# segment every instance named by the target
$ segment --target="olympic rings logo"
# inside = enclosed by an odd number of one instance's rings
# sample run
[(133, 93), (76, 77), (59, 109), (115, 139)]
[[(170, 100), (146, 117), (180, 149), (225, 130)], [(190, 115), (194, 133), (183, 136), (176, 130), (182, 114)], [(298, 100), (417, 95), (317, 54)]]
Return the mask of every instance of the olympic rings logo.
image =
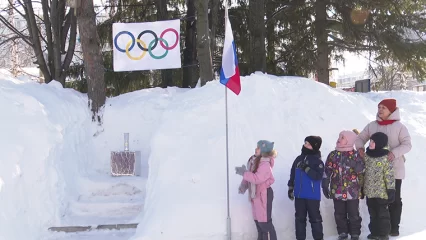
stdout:
[[(135, 61), (140, 60), (145, 57), (147, 53), (154, 59), (161, 59), (165, 58), (168, 54), (168, 50), (173, 50), (178, 45), (179, 41), (179, 36), (178, 31), (172, 28), (168, 28), (161, 33), (159, 38), (154, 31), (150, 30), (145, 30), (139, 33), (137, 39), (131, 32), (127, 31), (122, 31), (117, 34), (114, 39), (114, 45), (117, 51), (121, 52), (126, 54), (128, 58)], [(132, 39), (126, 44), (124, 49), (118, 46), (118, 38), (122, 35), (127, 35)], [(168, 42), (164, 39), (164, 35), (169, 32), (175, 33), (176, 40), (174, 44), (170, 46)], [(130, 54), (130, 52), (136, 44), (142, 51), (142, 55), (135, 57)], [(152, 51), (158, 46), (158, 42), (162, 48), (165, 49), (165, 53), (161, 55), (154, 55)], [(155, 38), (147, 45), (143, 40), (142, 42), (141, 38), (145, 34), (150, 34)]]

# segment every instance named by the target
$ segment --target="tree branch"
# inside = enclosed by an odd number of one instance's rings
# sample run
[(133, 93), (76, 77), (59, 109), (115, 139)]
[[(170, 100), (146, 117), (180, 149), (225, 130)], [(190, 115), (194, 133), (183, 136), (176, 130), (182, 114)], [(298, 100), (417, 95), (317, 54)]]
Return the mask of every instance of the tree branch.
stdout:
[(70, 29), (71, 24), (71, 20), (73, 16), (73, 12), (71, 11), (69, 11), (67, 15), (65, 17), (65, 21), (62, 27), (61, 40), (61, 52), (65, 52), (65, 47), (68, 33)]
[(53, 50), (53, 64), (54, 68), (50, 70), (54, 70), (53, 78), (57, 81), (61, 73), (62, 64), (61, 57), (61, 52), (60, 50), (61, 46), (60, 39), (61, 39), (59, 35), (61, 31), (60, 26), (63, 22), (59, 22), (60, 15), (59, 8), (58, 4), (59, 4), (58, 0), (51, 0), (50, 12), (51, 22), (50, 21), (51, 27), (51, 36), (53, 40), (52, 44)]
[(32, 42), (27, 39), (29, 38), (24, 35), (17, 29), (11, 24), (8, 21), (4, 16), (0, 15), (0, 22), (1, 22), (10, 30), (16, 34), (24, 40), (28, 45), (33, 46)]
[[(63, 72), (60, 74), (67, 74), (68, 71), (74, 55), (76, 42), (77, 28), (77, 21), (76, 17), (73, 13), (74, 9), (70, 8), (68, 15), (70, 20), (70, 36), (68, 45), (68, 49), (62, 66)], [(63, 76), (60, 77), (61, 80)]]
[[(54, 70), (54, 64), (53, 60), (54, 56), (51, 54), (54, 54), (53, 47), (53, 46), (52, 26), (49, 15), (49, 10), (48, 1), (42, 1), (42, 6), (43, 16), (44, 20), (43, 21), (45, 25), (46, 33), (46, 39), (48, 58), (48, 66), (53, 79), (56, 77)], [(52, 20), (54, 20), (53, 17)]]
[(381, 48), (372, 46), (360, 44), (354, 44), (348, 43), (341, 39), (337, 37), (330, 34), (327, 35), (334, 40), (332, 41), (328, 41), (329, 44), (333, 46), (339, 47), (352, 51), (363, 51), (374, 50), (378, 50)]
[(25, 4), (28, 20), (29, 29), (30, 35), (32, 39), (34, 52), (36, 56), (37, 60), (37, 62), (44, 76), (45, 82), (47, 83), (51, 81), (51, 76), (46, 64), (41, 47), (41, 44), (39, 38), (39, 33), (36, 21), (35, 20), (35, 16), (31, 0), (25, 0)]

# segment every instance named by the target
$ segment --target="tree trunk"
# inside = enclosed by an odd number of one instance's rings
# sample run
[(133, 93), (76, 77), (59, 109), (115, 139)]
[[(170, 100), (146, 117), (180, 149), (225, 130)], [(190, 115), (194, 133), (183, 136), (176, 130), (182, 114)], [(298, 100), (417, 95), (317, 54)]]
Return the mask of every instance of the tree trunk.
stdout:
[(195, 0), (187, 0), (187, 14), (185, 44), (185, 48), (183, 54), (184, 54), (183, 81), (182, 86), (183, 88), (194, 87), (196, 86), (198, 79), (197, 68), (198, 70), (197, 63), (196, 33), (196, 25), (195, 16), (196, 12), (194, 2)]
[(327, 39), (326, 22), (327, 24), (327, 9), (326, 0), (315, 0), (315, 32), (317, 48), (316, 70), (318, 78), (318, 81), (323, 83), (329, 85), (329, 59), (328, 55), (329, 53)]
[[(267, 48), (266, 46), (267, 51), (266, 68), (266, 72), (270, 73), (271, 74), (277, 74), (276, 68), (277, 70), (275, 59), (275, 45), (276, 37), (275, 30), (276, 22), (271, 20), (267, 24), (266, 30), (267, 40)], [(266, 15), (269, 19), (275, 13), (276, 9), (276, 4), (271, 0), (266, 0)]]
[(266, 68), (266, 61), (265, 38), (265, 23), (264, 19), (265, 15), (265, 9), (264, 0), (249, 0), (249, 25), (250, 39), (251, 53), (250, 60), (251, 58), (250, 64), (251, 72), (258, 71), (265, 72)]
[(211, 0), (211, 48), (212, 56), (214, 56), (216, 51), (216, 31), (218, 26), (219, 10), (220, 0)]
[(213, 80), (213, 73), (212, 60), (210, 46), (209, 30), (208, 17), (208, 0), (196, 0), (197, 18), (197, 49), (198, 57), (200, 72), (200, 78), (201, 86), (205, 85), (207, 81)]
[[(168, 11), (167, 7), (169, 0), (157, 0), (155, 1), (157, 12), (157, 21), (166, 20), (168, 20)], [(162, 76), (161, 86), (162, 88), (166, 88), (169, 86), (173, 86), (173, 73), (171, 69), (164, 69), (162, 70), (161, 71), (161, 78)]]
[(85, 72), (87, 80), (88, 88), (89, 106), (92, 112), (92, 120), (102, 124), (102, 119), (101, 110), (104, 105), (106, 100), (105, 91), (104, 71), (103, 60), (98, 33), (97, 34), (96, 21), (96, 16), (93, 4), (93, 0), (81, 0), (81, 5), (77, 12), (78, 13), (77, 17), (79, 29), (81, 45), (83, 53)]

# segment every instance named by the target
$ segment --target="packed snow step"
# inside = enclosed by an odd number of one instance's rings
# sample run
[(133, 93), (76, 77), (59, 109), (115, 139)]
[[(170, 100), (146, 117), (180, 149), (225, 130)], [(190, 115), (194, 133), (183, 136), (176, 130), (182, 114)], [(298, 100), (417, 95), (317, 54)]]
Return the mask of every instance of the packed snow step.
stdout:
[(68, 233), (75, 232), (85, 232), (93, 230), (113, 230), (132, 229), (136, 229), (138, 224), (136, 223), (132, 223), (130, 224), (109, 224), (94, 226), (75, 226), (57, 227), (53, 227), (49, 228), (50, 231), (59, 232), (64, 232)]
[(85, 232), (70, 233), (58, 232), (53, 233), (48, 237), (44, 240), (127, 240), (131, 238), (134, 234), (135, 233), (135, 229), (122, 229), (118, 231), (116, 230), (109, 230)]
[(89, 178), (83, 179), (77, 184), (81, 185), (80, 190), (80, 196), (75, 200), (69, 201), (68, 207), (60, 225), (63, 226), (78, 226), (110, 224), (129, 224), (136, 216), (142, 212), (144, 205), (146, 179), (139, 177), (99, 177), (97, 178)]

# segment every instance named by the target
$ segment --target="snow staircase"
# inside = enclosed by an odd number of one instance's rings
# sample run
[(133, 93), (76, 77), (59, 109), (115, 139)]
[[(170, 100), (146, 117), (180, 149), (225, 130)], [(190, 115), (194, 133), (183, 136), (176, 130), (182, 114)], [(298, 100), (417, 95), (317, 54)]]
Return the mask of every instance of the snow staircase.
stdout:
[(114, 177), (106, 176), (97, 178), (84, 179), (77, 183), (81, 192), (79, 198), (69, 202), (68, 206), (59, 226), (49, 227), (50, 235), (49, 240), (72, 240), (76, 239), (93, 240), (128, 240), (135, 232), (137, 225), (135, 218), (142, 212), (144, 203), (146, 178), (140, 177)]

